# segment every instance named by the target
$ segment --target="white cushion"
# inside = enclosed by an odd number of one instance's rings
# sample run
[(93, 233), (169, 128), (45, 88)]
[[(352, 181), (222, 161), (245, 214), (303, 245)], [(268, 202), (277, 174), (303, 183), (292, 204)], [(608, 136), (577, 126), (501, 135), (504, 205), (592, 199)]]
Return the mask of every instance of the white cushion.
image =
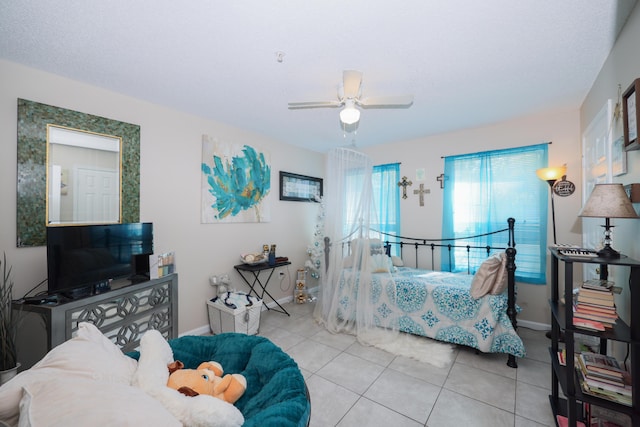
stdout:
[(346, 268), (352, 268), (353, 266), (353, 255), (350, 255), (344, 258), (343, 259), (343, 267)]
[(487, 294), (501, 294), (506, 288), (507, 284), (506, 261), (506, 255), (503, 251), (491, 256), (484, 261), (474, 275), (471, 286), (471, 294), (473, 298), (477, 299)]
[(362, 250), (363, 252), (367, 250), (367, 244), (370, 255), (384, 254), (384, 245), (381, 239), (373, 238), (369, 239), (365, 238), (357, 238), (350, 241), (350, 253), (352, 254), (356, 252), (356, 248), (362, 246)]
[(369, 240), (370, 247), (370, 251), (371, 255), (385, 254), (384, 253), (384, 246), (383, 242), (379, 239), (375, 238)]
[(397, 267), (401, 267), (404, 266), (403, 260), (400, 257), (396, 256), (391, 256), (391, 258), (393, 266)]
[(370, 255), (371, 271), (373, 273), (381, 273), (388, 272), (392, 271), (393, 267), (391, 260), (391, 258), (384, 254)]
[(42, 359), (30, 369), (22, 372), (0, 388), (0, 419), (12, 425), (16, 425), (19, 413), (19, 406), (23, 393), (23, 388), (36, 382), (56, 379), (62, 377), (72, 377), (90, 379), (108, 383), (129, 384), (137, 366), (137, 362), (123, 354), (120, 349), (101, 333), (92, 323), (81, 323), (76, 336), (54, 348)]
[(178, 427), (182, 425), (163, 405), (140, 389), (127, 385), (72, 376), (70, 377), (29, 383), (24, 386), (24, 395), (20, 403), (20, 418), (19, 427), (32, 427), (58, 425), (63, 426), (89, 426), (93, 425), (114, 426), (155, 426)]

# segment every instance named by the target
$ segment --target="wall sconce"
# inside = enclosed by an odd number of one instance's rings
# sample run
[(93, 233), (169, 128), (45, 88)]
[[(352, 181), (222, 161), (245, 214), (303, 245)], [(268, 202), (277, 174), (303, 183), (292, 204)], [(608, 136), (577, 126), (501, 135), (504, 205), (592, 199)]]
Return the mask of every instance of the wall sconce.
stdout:
[(344, 109), (340, 113), (340, 118), (341, 122), (347, 125), (353, 124), (359, 121), (360, 116), (360, 112), (355, 106), (355, 101), (352, 99), (345, 99), (345, 105)]
[(553, 243), (557, 245), (556, 234), (555, 216), (554, 195), (554, 184), (560, 179), (566, 176), (566, 165), (558, 167), (550, 167), (538, 169), (536, 172), (537, 176), (542, 180), (547, 182), (550, 187), (551, 199), (552, 213), (553, 235)]
[(604, 258), (620, 258), (620, 253), (611, 247), (611, 231), (610, 218), (638, 218), (629, 198), (624, 189), (623, 184), (596, 184), (593, 189), (588, 199), (579, 215), (581, 217), (588, 217), (605, 218), (604, 244), (604, 248), (597, 252), (598, 256)]

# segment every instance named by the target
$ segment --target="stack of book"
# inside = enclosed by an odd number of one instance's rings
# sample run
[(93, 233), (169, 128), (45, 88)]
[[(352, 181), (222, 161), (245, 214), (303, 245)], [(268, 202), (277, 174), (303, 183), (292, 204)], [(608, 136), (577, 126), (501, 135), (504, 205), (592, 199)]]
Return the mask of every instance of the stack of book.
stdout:
[(632, 421), (629, 415), (621, 413), (617, 411), (606, 408), (603, 408), (595, 405), (585, 404), (587, 425), (590, 427), (632, 427)]
[(617, 360), (613, 357), (596, 353), (584, 352), (576, 355), (576, 369), (581, 386), (584, 393), (630, 406), (632, 405), (632, 391), (630, 374), (623, 368), (619, 364)]
[(610, 281), (595, 279), (584, 282), (579, 290), (578, 295), (574, 303), (574, 325), (581, 328), (602, 331), (608, 328), (612, 328), (618, 317), (614, 301), (614, 283)]

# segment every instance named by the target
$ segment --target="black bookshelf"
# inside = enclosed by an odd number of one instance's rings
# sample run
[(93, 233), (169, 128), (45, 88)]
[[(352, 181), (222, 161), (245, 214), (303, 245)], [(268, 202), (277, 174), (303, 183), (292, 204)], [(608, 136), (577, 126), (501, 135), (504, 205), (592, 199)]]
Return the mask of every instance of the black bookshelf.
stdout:
[[(596, 257), (574, 257), (563, 255), (556, 248), (551, 248), (551, 298), (549, 302), (551, 310), (551, 342), (550, 353), (552, 369), (552, 389), (549, 399), (554, 415), (562, 415), (567, 417), (569, 427), (576, 426), (577, 421), (583, 421), (582, 416), (584, 404), (590, 404), (627, 414), (631, 417), (634, 425), (640, 425), (640, 352), (640, 290), (640, 261), (624, 256), (614, 259), (608, 259)], [(599, 265), (600, 279), (606, 280), (608, 275), (608, 267), (613, 265), (628, 268), (631, 314), (630, 324), (618, 319), (612, 329), (601, 332), (578, 328), (573, 325), (573, 271), (575, 264), (581, 265), (586, 263)], [(618, 341), (626, 343), (630, 346), (630, 360), (632, 383), (632, 405), (628, 406), (617, 402), (583, 393), (577, 377), (574, 360), (575, 348), (574, 333), (585, 335), (594, 336), (600, 339), (600, 352), (606, 355), (607, 341)], [(564, 292), (565, 306), (559, 302), (559, 263), (564, 263)], [(561, 333), (564, 334), (566, 354), (566, 367), (560, 364), (557, 357)], [(560, 389), (567, 399), (560, 398)]]

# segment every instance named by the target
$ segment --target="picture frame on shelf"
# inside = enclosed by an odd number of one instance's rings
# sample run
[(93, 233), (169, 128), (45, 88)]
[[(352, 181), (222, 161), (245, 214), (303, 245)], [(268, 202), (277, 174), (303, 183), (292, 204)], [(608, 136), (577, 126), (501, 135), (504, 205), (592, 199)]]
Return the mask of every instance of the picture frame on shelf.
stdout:
[(627, 173), (627, 155), (625, 149), (624, 141), (624, 137), (622, 135), (612, 143), (611, 158), (611, 171), (613, 176), (619, 176)]
[(323, 194), (323, 182), (322, 178), (317, 178), (309, 176), (280, 171), (279, 176), (280, 200), (287, 201), (319, 202)]
[(640, 149), (640, 143), (638, 139), (638, 135), (640, 123), (640, 111), (639, 107), (640, 93), (640, 78), (637, 78), (627, 89), (622, 96), (623, 112), (624, 146), (627, 151)]

